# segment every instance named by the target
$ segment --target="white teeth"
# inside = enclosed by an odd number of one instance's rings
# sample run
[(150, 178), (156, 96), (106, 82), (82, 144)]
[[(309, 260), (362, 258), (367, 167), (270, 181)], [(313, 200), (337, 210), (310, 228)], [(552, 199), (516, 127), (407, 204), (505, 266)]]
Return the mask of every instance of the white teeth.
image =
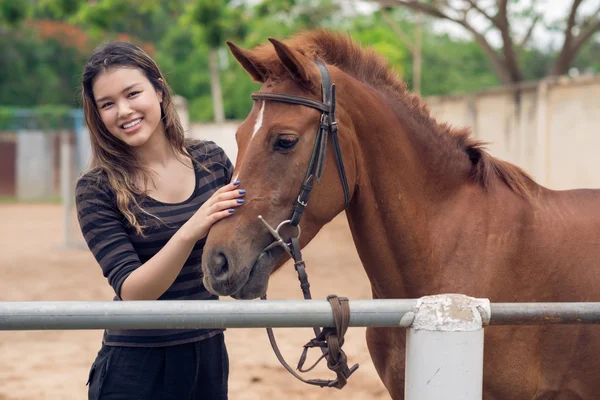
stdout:
[(142, 119), (141, 118), (124, 125), (123, 124), (123, 128), (127, 129), (132, 127), (140, 123)]

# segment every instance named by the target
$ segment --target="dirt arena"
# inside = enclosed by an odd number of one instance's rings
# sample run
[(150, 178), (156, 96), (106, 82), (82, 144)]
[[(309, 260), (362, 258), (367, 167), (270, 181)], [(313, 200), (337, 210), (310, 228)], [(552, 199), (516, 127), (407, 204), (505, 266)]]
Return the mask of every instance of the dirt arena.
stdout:
[[(0, 301), (111, 300), (113, 294), (89, 250), (64, 249), (61, 205), (16, 205), (0, 204)], [(0, 332), (0, 400), (87, 399), (86, 381), (91, 364), (101, 344), (102, 331), (30, 331)], [(347, 334), (345, 348), (350, 363), (359, 363), (360, 367), (343, 390), (312, 387), (297, 381), (280, 365), (271, 349), (264, 329), (228, 329), (225, 335), (230, 357), (230, 400), (282, 399), (364, 399), (377, 400), (390, 398), (379, 380), (369, 357), (363, 328), (350, 328)], [(343, 214), (324, 228), (303, 253), (307, 264), (313, 298), (322, 299), (332, 293), (356, 299), (370, 299), (369, 285), (356, 252)], [(302, 299), (292, 264), (288, 264), (270, 280), (269, 299)], [(311, 339), (312, 329), (276, 329), (276, 335), (283, 353), (290, 364), (295, 365), (304, 343)], [(308, 377), (332, 377), (324, 367)], [(312, 360), (318, 350), (314, 350)]]

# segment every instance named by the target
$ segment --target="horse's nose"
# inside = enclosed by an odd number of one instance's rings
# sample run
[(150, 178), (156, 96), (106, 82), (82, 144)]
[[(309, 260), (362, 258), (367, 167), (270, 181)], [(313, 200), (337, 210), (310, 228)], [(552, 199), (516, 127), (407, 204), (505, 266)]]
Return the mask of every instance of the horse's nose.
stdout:
[(216, 280), (224, 280), (228, 278), (229, 268), (229, 263), (226, 256), (223, 252), (216, 252), (211, 258), (211, 264), (212, 268), (211, 268), (213, 276)]

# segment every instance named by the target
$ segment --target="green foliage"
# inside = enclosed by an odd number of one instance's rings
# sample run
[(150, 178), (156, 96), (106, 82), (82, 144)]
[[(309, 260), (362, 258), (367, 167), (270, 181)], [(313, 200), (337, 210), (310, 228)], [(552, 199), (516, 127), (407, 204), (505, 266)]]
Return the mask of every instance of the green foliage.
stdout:
[[(95, 43), (116, 37), (148, 46), (174, 92), (188, 99), (190, 118), (195, 121), (208, 121), (213, 119), (208, 53), (214, 48), (219, 55), (219, 80), (222, 86), (226, 119), (243, 119), (253, 105), (249, 94), (259, 88), (226, 50), (225, 41), (230, 40), (244, 48), (251, 48), (271, 37), (286, 38), (301, 30), (322, 27), (342, 32), (385, 57), (389, 63), (410, 85), (413, 77), (411, 53), (406, 45), (383, 20), (378, 13), (352, 16), (342, 13), (339, 0), (265, 0), (252, 2), (235, 0), (172, 0), (164, 2), (147, 0), (0, 0), (0, 105), (25, 108), (47, 105), (61, 105), (67, 109), (78, 105), (81, 73)], [(431, 95), (469, 92), (500, 84), (485, 54), (475, 42), (435, 34), (429, 21), (423, 27), (422, 95)], [(523, 74), (528, 81), (545, 76), (556, 55), (555, 51), (528, 49), (522, 55)], [(592, 40), (583, 47), (573, 65), (583, 72), (590, 70), (600, 71), (600, 44)], [(82, 30), (82, 40), (76, 43), (72, 38), (61, 37), (59, 32), (41, 33), (34, 25), (42, 20), (50, 20), (71, 28), (75, 25)], [(415, 26), (406, 10), (395, 7), (392, 14), (404, 32), (411, 38)], [(60, 125), (60, 111), (49, 111), (38, 118), (52, 125)], [(535, 16), (535, 10), (529, 6), (514, 11), (512, 17), (526, 20)], [(0, 113), (0, 125), (14, 123), (14, 117), (4, 107)]]
[[(194, 32), (180, 24), (174, 24), (159, 44), (155, 58), (165, 76), (166, 80), (175, 93), (182, 96), (188, 100), (190, 119), (195, 120), (210, 120), (212, 113), (212, 105), (210, 105), (210, 79), (208, 73), (207, 46), (200, 41), (193, 39), (199, 32)], [(197, 98), (204, 98), (203, 102), (198, 102)], [(209, 106), (207, 113), (205, 105)]]
[(9, 26), (18, 26), (22, 21), (26, 19), (31, 8), (31, 0), (0, 0), (0, 23), (5, 24)]
[(78, 98), (77, 90), (79, 84), (82, 68), (87, 58), (80, 50), (65, 44), (57, 38), (40, 38), (32, 29), (18, 31), (9, 31), (4, 35), (0, 35), (0, 46), (3, 50), (3, 55), (0, 59), (0, 105), (6, 105), (24, 107), (49, 104), (60, 104), (73, 106), (77, 104)]
[[(453, 39), (446, 35), (434, 35), (430, 26), (425, 25), (423, 29), (422, 60), (422, 83), (421, 94), (425, 96), (467, 92), (498, 85), (499, 81), (493, 72), (489, 60), (477, 44), (471, 41)], [(403, 78), (411, 89), (413, 78), (412, 55), (406, 44), (394, 33), (382, 19), (379, 13), (356, 17), (349, 29), (354, 40), (372, 48), (387, 59), (390, 64)], [(397, 21), (399, 26), (408, 38), (414, 38), (414, 25), (402, 13), (395, 10), (394, 17)]]
[(188, 15), (183, 15), (183, 20), (201, 27), (204, 42), (211, 48), (216, 49), (224, 45), (225, 40), (233, 38), (243, 38), (247, 32), (248, 17), (246, 9), (243, 3), (233, 7), (231, 0), (193, 0), (187, 12)]
[(234, 60), (232, 56), (229, 56), (230, 63), (229, 66), (222, 75), (224, 96), (224, 102), (226, 118), (240, 120), (245, 118), (251, 109), (253, 101), (250, 96), (251, 93), (260, 89), (260, 84), (253, 82), (244, 70)]
[[(465, 93), (500, 85), (499, 79), (493, 71), (488, 58), (477, 44), (471, 41), (464, 41), (453, 39), (446, 35), (428, 35), (424, 38), (423, 49), (422, 92), (423, 96), (457, 93)], [(412, 77), (412, 69), (406, 76), (409, 81)]]
[(44, 19), (61, 20), (66, 19), (77, 13), (84, 3), (84, 0), (39, 0), (33, 10), (34, 17), (38, 19)]
[(525, 81), (530, 81), (542, 79), (545, 76), (552, 66), (555, 60), (556, 56), (553, 52), (543, 52), (536, 49), (532, 49), (524, 52), (520, 60), (520, 65), (522, 65), (523, 76)]
[[(210, 94), (210, 76), (208, 70), (208, 45), (203, 39), (204, 33), (197, 28), (190, 33), (190, 29), (181, 24), (175, 24), (159, 44), (155, 58), (174, 92), (188, 99), (189, 114), (191, 120), (211, 121), (213, 117), (213, 112)], [(251, 82), (249, 77), (228, 52), (220, 51), (221, 59), (221, 80), (223, 88), (226, 119), (238, 119), (246, 115), (252, 104), (249, 94), (259, 86)]]
[(573, 67), (577, 68), (583, 73), (589, 72), (593, 72), (600, 73), (600, 34), (598, 34), (599, 40), (592, 40), (585, 44), (578, 54), (573, 64)]
[(361, 16), (354, 19), (353, 24), (349, 27), (349, 31), (353, 39), (366, 48), (370, 47), (378, 53), (386, 58), (390, 66), (401, 76), (405, 75), (406, 66), (410, 63), (410, 52), (397, 36), (384, 23), (381, 19), (379, 14), (371, 14), (373, 15)]
[[(169, 28), (172, 13), (179, 13), (178, 1), (160, 2), (152, 0), (98, 0), (94, 2), (87, 2), (76, 8), (71, 8), (71, 12), (63, 16), (71, 22), (86, 28), (93, 37), (100, 38), (107, 32), (124, 34), (142, 41), (159, 41)], [(52, 0), (56, 1), (76, 1), (74, 0)]]

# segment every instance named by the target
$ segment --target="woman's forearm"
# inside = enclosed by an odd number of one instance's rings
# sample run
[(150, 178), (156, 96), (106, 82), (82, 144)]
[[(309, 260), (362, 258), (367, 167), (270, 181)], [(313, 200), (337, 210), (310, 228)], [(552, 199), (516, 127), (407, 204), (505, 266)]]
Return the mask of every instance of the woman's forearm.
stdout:
[(232, 215), (234, 208), (240, 207), (244, 201), (240, 199), (245, 194), (245, 190), (238, 190), (239, 181), (235, 181), (218, 189), (173, 236), (162, 249), (149, 260), (136, 269), (126, 278), (121, 287), (121, 299), (126, 300), (156, 300), (171, 286), (177, 277), (196, 243), (207, 235), (210, 228), (215, 222)]
[(176, 232), (163, 248), (150, 259), (135, 270), (126, 278), (121, 287), (121, 298), (124, 300), (157, 300), (161, 295), (165, 293), (175, 280), (189, 256), (196, 242), (192, 237), (186, 235), (185, 224), (184, 226)]

